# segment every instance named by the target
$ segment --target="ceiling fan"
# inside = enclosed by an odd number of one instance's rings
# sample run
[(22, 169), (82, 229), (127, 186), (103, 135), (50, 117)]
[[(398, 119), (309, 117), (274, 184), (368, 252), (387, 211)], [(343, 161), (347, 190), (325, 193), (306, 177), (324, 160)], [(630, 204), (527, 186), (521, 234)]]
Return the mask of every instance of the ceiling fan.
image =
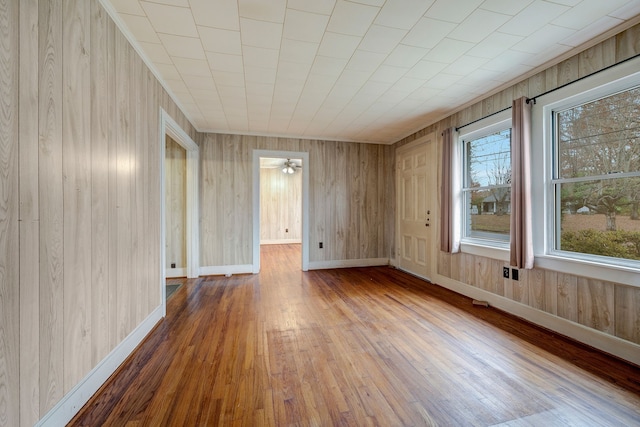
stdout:
[(302, 166), (297, 164), (289, 159), (287, 159), (284, 163), (282, 170), (283, 173), (288, 174), (294, 174), (297, 170), (302, 169)]

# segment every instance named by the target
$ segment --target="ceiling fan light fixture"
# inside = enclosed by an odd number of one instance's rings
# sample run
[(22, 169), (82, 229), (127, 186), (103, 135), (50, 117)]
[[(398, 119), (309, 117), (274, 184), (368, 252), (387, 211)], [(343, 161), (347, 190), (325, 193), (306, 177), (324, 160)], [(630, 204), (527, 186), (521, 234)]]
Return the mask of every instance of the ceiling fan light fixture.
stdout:
[(282, 171), (283, 173), (288, 174), (293, 174), (295, 173), (298, 166), (293, 162), (289, 159), (287, 159), (287, 160), (284, 164)]

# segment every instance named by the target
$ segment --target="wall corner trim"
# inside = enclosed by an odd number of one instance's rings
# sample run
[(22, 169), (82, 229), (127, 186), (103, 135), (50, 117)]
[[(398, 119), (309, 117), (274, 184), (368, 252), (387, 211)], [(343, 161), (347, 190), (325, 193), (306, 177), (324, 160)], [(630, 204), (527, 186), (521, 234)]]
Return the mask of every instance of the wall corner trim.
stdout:
[(145, 320), (141, 323), (115, 348), (100, 362), (39, 421), (35, 426), (63, 426), (67, 424), (129, 356), (159, 322), (162, 318), (162, 306), (157, 306)]

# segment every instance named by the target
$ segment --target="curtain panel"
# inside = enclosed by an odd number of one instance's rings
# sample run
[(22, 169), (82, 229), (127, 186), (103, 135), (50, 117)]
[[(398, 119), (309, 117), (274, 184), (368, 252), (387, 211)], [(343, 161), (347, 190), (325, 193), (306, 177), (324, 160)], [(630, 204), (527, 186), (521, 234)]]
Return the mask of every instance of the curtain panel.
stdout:
[(513, 101), (512, 110), (512, 136), (511, 147), (512, 167), (510, 241), (510, 265), (519, 268), (529, 269), (533, 268), (534, 260), (532, 236), (531, 189), (531, 146), (531, 105), (524, 96)]
[(441, 173), (441, 197), (440, 220), (440, 247), (441, 251), (449, 253), (456, 253), (460, 250), (459, 231), (459, 212), (458, 203), (456, 195), (458, 191), (457, 184), (457, 172), (460, 170), (456, 168), (455, 164), (457, 157), (455, 154), (454, 137), (455, 130), (452, 127), (444, 130), (442, 134), (443, 140), (442, 162)]

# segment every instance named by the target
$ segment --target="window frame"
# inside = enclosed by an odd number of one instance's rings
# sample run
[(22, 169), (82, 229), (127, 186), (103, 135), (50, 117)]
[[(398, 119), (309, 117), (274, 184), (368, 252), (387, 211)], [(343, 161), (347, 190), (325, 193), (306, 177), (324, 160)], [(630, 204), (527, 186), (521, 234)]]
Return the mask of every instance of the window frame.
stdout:
[[(556, 164), (555, 128), (554, 124), (555, 112), (612, 95), (639, 85), (640, 81), (640, 58), (635, 58), (551, 92), (536, 99), (536, 104), (532, 110), (532, 171), (543, 171), (542, 177), (534, 175), (532, 181), (532, 199), (544, 201), (533, 205), (533, 240), (536, 263), (540, 267), (603, 280), (611, 280), (613, 271), (618, 283), (640, 286), (640, 278), (638, 274), (640, 262), (621, 258), (609, 257), (559, 250), (555, 248), (557, 238), (556, 229), (559, 214), (556, 210), (555, 172)], [(536, 232), (544, 229), (544, 233)]]
[(461, 204), (460, 212), (458, 214), (460, 217), (460, 239), (462, 252), (491, 257), (503, 260), (509, 260), (510, 239), (496, 238), (493, 233), (487, 233), (487, 237), (482, 237), (481, 235), (469, 236), (467, 227), (469, 215), (465, 200), (466, 162), (465, 153), (465, 141), (476, 139), (507, 129), (512, 129), (512, 119), (511, 110), (508, 109), (473, 123), (460, 130), (457, 136), (457, 151), (459, 170), (458, 172), (460, 179), (459, 189)]

